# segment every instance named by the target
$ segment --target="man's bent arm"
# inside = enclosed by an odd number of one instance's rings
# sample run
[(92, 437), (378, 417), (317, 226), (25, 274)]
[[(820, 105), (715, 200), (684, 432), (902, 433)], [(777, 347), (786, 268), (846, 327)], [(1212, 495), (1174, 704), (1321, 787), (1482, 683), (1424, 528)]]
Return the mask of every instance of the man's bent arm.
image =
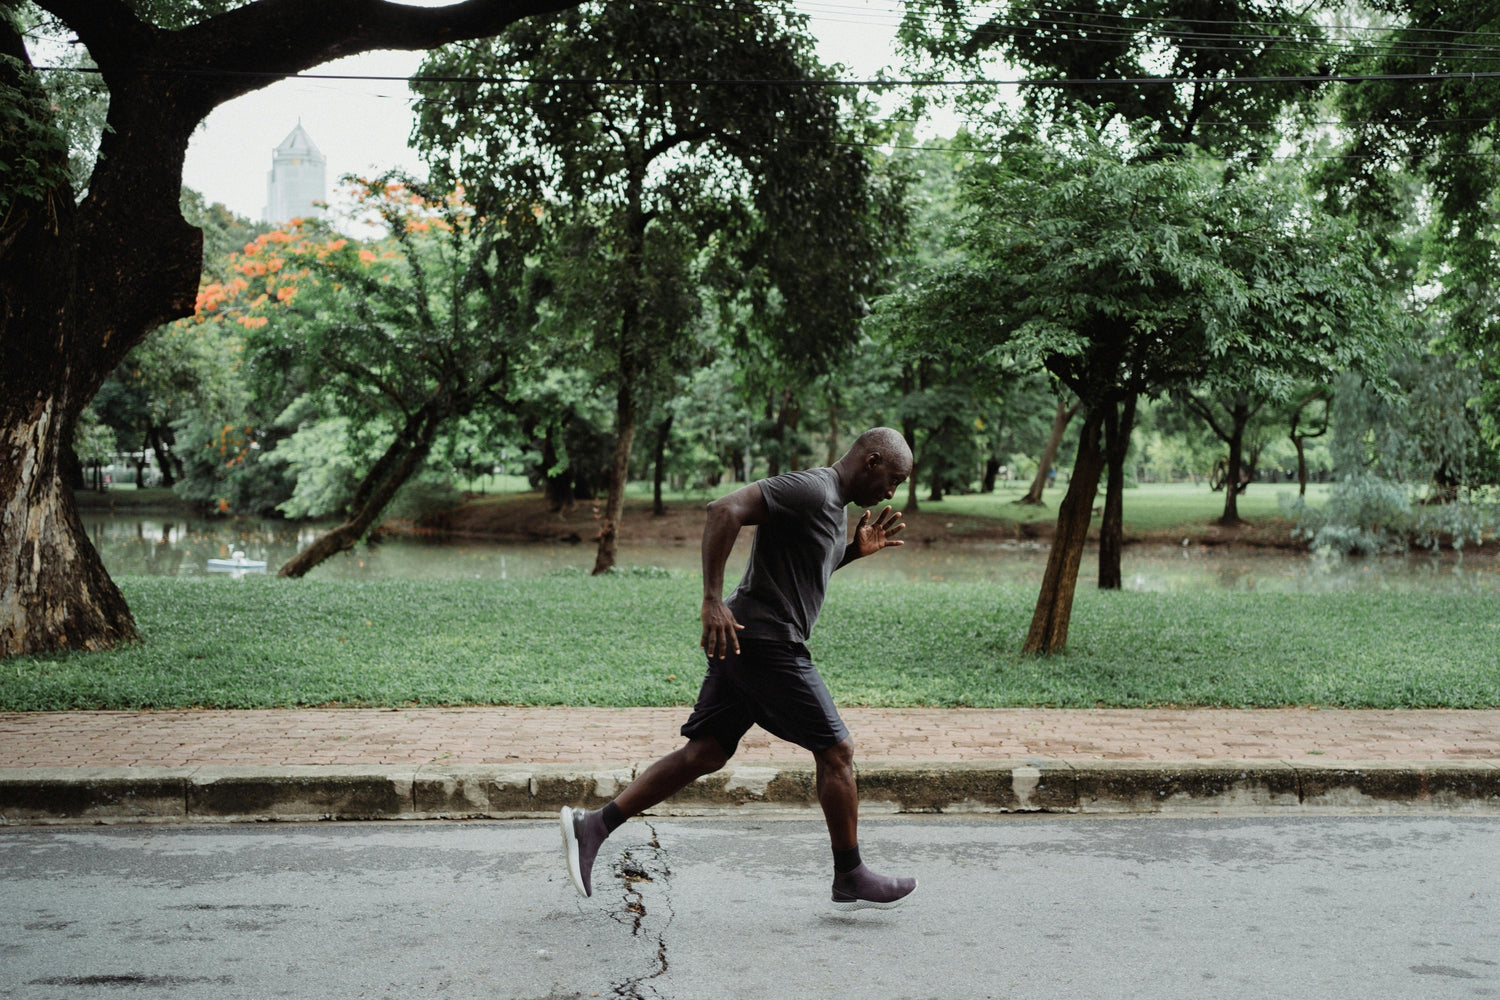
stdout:
[(722, 657), (730, 650), (739, 651), (737, 632), (740, 628), (722, 599), (724, 569), (741, 527), (765, 523), (769, 518), (769, 509), (758, 483), (751, 483), (707, 505), (707, 517), (702, 541), (703, 603), (702, 611), (703, 633), (701, 644), (708, 655)]

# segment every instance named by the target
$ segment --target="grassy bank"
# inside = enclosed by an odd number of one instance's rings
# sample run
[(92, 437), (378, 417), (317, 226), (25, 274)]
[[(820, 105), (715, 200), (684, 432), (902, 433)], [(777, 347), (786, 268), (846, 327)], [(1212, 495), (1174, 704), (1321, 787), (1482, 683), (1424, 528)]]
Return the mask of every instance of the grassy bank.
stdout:
[[(694, 699), (703, 668), (697, 651), (699, 582), (693, 577), (646, 574), (595, 578), (578, 575), (523, 581), (318, 581), (128, 578), (121, 581), (146, 641), (116, 652), (0, 660), (0, 710), (445, 704), (686, 705)], [(1035, 591), (984, 584), (911, 584), (836, 580), (812, 646), (837, 700), (844, 704), (888, 706), (1151, 706), (1155, 705), (1401, 707), (1500, 707), (1500, 600), (1493, 595), (1409, 594), (1102, 593), (1080, 585), (1067, 655), (1037, 660), (1018, 658)]]
[[(1124, 490), (1122, 497), (1122, 523), (1126, 534), (1151, 534), (1178, 531), (1193, 533), (1222, 516), (1226, 496), (1201, 484), (1179, 483), (1151, 483)], [(1013, 503), (1026, 493), (1029, 483), (1000, 483), (994, 493), (951, 495), (939, 503), (923, 503), (921, 507), (956, 514), (1000, 519), (1016, 524), (1056, 521), (1058, 505), (1066, 492), (1066, 483), (1047, 490), (1045, 508), (1021, 507)], [(1238, 514), (1247, 522), (1283, 526), (1288, 532), (1291, 526), (1281, 509), (1280, 496), (1296, 496), (1298, 484), (1256, 484), (1237, 499)], [(1318, 507), (1326, 500), (1330, 486), (1315, 483), (1308, 488), (1307, 502)], [(1102, 488), (1097, 503), (1103, 503)], [(904, 499), (904, 488), (898, 498)]]

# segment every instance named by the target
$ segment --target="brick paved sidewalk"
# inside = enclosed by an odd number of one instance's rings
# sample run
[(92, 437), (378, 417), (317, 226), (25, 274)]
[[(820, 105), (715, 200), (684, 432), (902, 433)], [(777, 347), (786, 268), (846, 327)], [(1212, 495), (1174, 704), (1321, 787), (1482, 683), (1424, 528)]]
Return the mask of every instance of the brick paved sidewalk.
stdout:
[[(685, 709), (437, 708), (402, 710), (328, 710), (0, 713), (0, 768), (336, 765), (626, 763), (648, 761), (676, 747)], [(1500, 711), (1201, 710), (863, 709), (844, 710), (862, 765), (893, 761), (958, 762), (1035, 757), (1079, 761), (1447, 761), (1500, 759)], [(754, 729), (742, 745), (739, 763), (806, 763), (805, 753)]]

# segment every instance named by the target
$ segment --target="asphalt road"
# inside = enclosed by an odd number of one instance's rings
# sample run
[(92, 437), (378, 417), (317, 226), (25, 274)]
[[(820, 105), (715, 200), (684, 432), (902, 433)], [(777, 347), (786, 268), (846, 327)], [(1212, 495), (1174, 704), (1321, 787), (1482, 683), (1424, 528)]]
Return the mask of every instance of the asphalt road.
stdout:
[(1500, 819), (1441, 815), (1414, 817), (1249, 817), (1228, 819), (914, 818), (870, 820), (863, 825), (864, 855), (872, 867), (919, 875), (919, 892), (903, 911), (836, 914), (826, 907), (830, 862), (820, 821), (763, 819), (634, 821), (613, 837), (596, 873), (596, 899), (577, 898), (562, 868), (555, 823), (431, 823), (0, 830), (0, 997), (299, 997), (674, 998), (984, 998), (1440, 998), (1500, 995)]

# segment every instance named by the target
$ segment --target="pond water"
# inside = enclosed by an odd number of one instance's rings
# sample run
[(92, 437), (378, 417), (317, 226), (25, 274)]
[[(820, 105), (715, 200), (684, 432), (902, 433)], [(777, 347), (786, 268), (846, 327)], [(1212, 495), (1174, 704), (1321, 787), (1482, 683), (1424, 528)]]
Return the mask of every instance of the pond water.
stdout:
[[(1491, 546), (1462, 555), (1443, 553), (1356, 559), (1327, 558), (1293, 553), (1186, 546), (1136, 545), (1127, 547), (1122, 563), (1124, 589), (1179, 593), (1203, 589), (1282, 592), (1391, 591), (1500, 592), (1500, 565)], [(243, 551), (247, 560), (264, 561), (271, 573), (317, 534), (321, 526), (239, 518), (210, 520), (84, 513), (83, 520), (111, 575), (210, 576), (208, 561)], [(390, 538), (332, 558), (313, 571), (313, 578), (519, 579), (592, 569), (594, 550), (592, 544), (502, 543), (481, 541)], [(983, 581), (1030, 586), (1040, 585), (1048, 550), (1040, 544), (1007, 542), (945, 546), (908, 545), (852, 565), (842, 573), (855, 578), (922, 581)], [(621, 546), (618, 561), (622, 567), (655, 567), (682, 573), (699, 572), (699, 552), (695, 545), (648, 548)], [(737, 574), (747, 555), (749, 532), (744, 532), (729, 562), (730, 575)], [(1080, 582), (1091, 583), (1097, 568), (1093, 547), (1085, 556)]]

